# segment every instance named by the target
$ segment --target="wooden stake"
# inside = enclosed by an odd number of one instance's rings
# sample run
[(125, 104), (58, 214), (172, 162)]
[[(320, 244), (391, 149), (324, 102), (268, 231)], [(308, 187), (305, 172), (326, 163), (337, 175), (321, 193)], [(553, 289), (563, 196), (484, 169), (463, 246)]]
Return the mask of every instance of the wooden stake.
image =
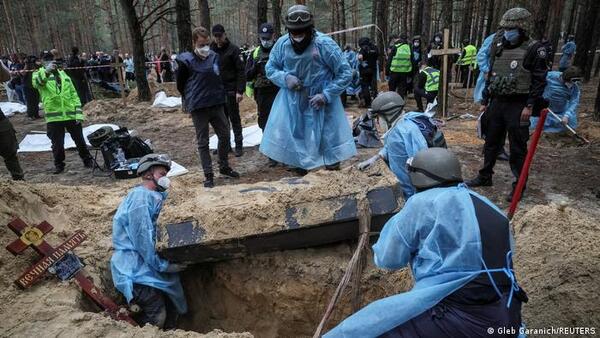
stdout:
[(112, 65), (116, 69), (120, 86), (121, 97), (123, 102), (124, 107), (125, 106), (127, 105), (125, 93), (125, 85), (122, 72), (121, 73), (121, 68), (123, 64), (118, 64), (116, 63)]

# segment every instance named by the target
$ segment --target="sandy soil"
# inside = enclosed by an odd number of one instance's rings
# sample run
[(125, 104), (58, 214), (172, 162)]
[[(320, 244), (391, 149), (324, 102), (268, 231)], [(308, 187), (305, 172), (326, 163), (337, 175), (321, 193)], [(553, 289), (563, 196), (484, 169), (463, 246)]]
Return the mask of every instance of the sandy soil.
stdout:
[[(529, 328), (561, 324), (583, 326), (600, 324), (600, 306), (597, 301), (599, 256), (598, 205), (600, 197), (600, 178), (596, 175), (600, 162), (600, 124), (590, 120), (597, 81), (584, 86), (579, 130), (593, 143), (582, 148), (569, 137), (544, 137), (538, 148), (526, 194), (514, 223), (517, 248), (515, 263), (520, 281), (532, 300), (523, 309)], [(309, 336), (316, 326), (353, 250), (352, 242), (333, 246), (266, 254), (225, 262), (200, 265), (183, 274), (192, 313), (183, 319), (182, 328), (206, 332), (217, 328), (230, 333), (248, 331), (260, 337)], [(7, 170), (0, 165), (0, 224), (5, 224), (16, 215), (33, 225), (46, 219), (56, 227), (47, 239), (54, 244), (64, 241), (75, 229), (82, 229), (90, 238), (75, 250), (87, 264), (86, 271), (107, 294), (122, 302), (112, 287), (108, 266), (111, 250), (111, 222), (117, 205), (137, 180), (121, 181), (91, 175), (73, 150), (67, 153), (67, 172), (62, 175), (51, 175), (52, 157), (50, 153), (19, 154), (28, 181), (24, 183), (9, 182)], [(58, 282), (50, 276), (27, 291), (18, 290), (11, 282), (37, 258), (32, 251), (16, 258), (6, 251), (0, 251), (0, 336), (105, 336), (161, 336), (161, 332), (151, 328), (129, 329), (97, 314), (73, 284)], [(212, 196), (201, 187), (202, 180), (191, 119), (179, 110), (152, 109), (148, 103), (130, 104), (125, 108), (119, 99), (92, 102), (86, 107), (87, 123), (113, 122), (136, 130), (142, 137), (151, 139), (157, 151), (170, 153), (173, 158), (190, 169), (190, 174), (174, 179), (171, 199), (167, 203), (163, 217), (180, 217), (177, 207), (182, 211), (193, 207), (185, 196)], [(450, 147), (461, 159), (465, 178), (473, 177), (482, 162), (481, 141), (475, 138), (474, 120), (455, 119), (447, 122), (444, 131)], [(241, 158), (231, 157), (232, 166), (243, 174), (239, 181), (218, 177), (216, 183), (224, 189), (238, 189), (232, 184), (277, 180), (295, 175), (282, 167), (268, 168), (266, 158), (254, 148), (249, 148)], [(405, 272), (388, 273), (368, 265), (362, 279), (363, 303), (410, 288), (410, 275)], [(509, 192), (512, 176), (506, 162), (498, 162), (493, 187), (477, 189), (504, 209), (508, 207), (503, 197)], [(30, 122), (23, 116), (11, 117), (20, 139), (31, 130), (46, 130), (43, 121)], [(243, 122), (248, 124), (255, 120), (255, 107), (247, 97), (242, 104)], [(351, 312), (348, 294), (329, 323), (333, 325)], [(373, 155), (375, 149), (360, 149), (357, 157), (343, 163), (345, 169)], [(456, 99), (451, 106), (455, 113), (474, 113), (475, 107)], [(0, 242), (7, 244), (17, 237), (5, 227), (0, 226)], [(362, 109), (350, 106), (348, 112), (355, 117)], [(562, 212), (556, 205), (569, 204)], [(409, 100), (407, 109), (414, 107), (414, 101)], [(225, 335), (213, 331), (212, 336)]]

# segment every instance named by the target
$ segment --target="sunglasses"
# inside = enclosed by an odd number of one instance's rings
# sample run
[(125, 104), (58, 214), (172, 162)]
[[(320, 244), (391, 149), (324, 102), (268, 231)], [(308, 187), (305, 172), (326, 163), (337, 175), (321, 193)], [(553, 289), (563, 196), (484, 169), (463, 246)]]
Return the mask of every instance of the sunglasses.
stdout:
[(289, 13), (287, 16), (287, 21), (290, 22), (295, 23), (302, 22), (306, 22), (310, 21), (312, 16), (309, 12), (303, 11), (294, 11), (296, 12)]

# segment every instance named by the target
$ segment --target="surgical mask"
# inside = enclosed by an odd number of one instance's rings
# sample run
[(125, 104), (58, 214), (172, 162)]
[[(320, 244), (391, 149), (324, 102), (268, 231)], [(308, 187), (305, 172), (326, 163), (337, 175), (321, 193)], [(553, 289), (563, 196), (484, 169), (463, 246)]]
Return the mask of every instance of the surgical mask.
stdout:
[(415, 42), (412, 44), (416, 47), (419, 47), (420, 46), (420, 42)]
[(210, 48), (208, 45), (200, 48), (196, 47), (194, 51), (196, 55), (197, 55), (202, 58), (206, 58), (209, 54), (210, 50)]
[(512, 29), (504, 31), (504, 38), (512, 44), (517, 43), (520, 35), (518, 27), (514, 29)]
[(435, 42), (441, 42), (441, 38), (436, 36), (434, 39)]
[(166, 176), (162, 176), (164, 177), (160, 177), (157, 181), (153, 176), (153, 182), (154, 182), (156, 186), (156, 190), (159, 192), (164, 192), (169, 189), (171, 183), (170, 179)]
[(292, 36), (292, 38), (296, 43), (300, 43), (301, 42), (305, 39), (305, 35), (300, 35), (302, 36)]
[(267, 48), (267, 49), (272, 47), (274, 43), (274, 41), (272, 40), (264, 40), (260, 39), (262, 40), (260, 41), (263, 48)]

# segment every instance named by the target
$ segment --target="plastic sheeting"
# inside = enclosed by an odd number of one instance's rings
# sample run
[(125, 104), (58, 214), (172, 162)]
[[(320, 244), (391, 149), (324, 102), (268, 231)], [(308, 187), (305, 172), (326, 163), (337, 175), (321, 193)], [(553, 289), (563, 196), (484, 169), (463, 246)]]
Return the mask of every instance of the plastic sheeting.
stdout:
[(159, 108), (173, 108), (180, 107), (182, 104), (182, 98), (180, 97), (167, 97), (166, 93), (163, 91), (159, 91), (155, 96), (155, 98), (153, 102), (152, 107)]
[[(40, 152), (51, 151), (51, 140), (44, 134), (27, 134), (20, 144), (18, 152)], [(95, 124), (87, 127), (83, 128), (83, 133), (86, 144), (90, 145), (87, 139), (87, 136), (95, 131), (100, 128), (106, 126), (108, 126), (116, 130), (120, 128), (116, 125), (112, 124)], [(71, 137), (69, 133), (65, 133), (64, 147), (67, 149), (76, 148), (75, 144)]]
[(4, 114), (4, 115), (8, 117), (12, 116), (16, 113), (26, 113), (27, 111), (27, 106), (16, 102), (0, 102), (0, 108)]
[[(242, 132), (243, 136), (243, 147), (252, 147), (256, 146), (260, 144), (263, 136), (262, 131), (257, 124), (247, 127), (243, 128)], [(212, 135), (209, 140), (209, 149), (217, 149), (218, 143), (218, 139), (217, 135)], [(231, 147), (235, 149), (235, 141), (233, 131), (230, 131), (230, 135)]]

